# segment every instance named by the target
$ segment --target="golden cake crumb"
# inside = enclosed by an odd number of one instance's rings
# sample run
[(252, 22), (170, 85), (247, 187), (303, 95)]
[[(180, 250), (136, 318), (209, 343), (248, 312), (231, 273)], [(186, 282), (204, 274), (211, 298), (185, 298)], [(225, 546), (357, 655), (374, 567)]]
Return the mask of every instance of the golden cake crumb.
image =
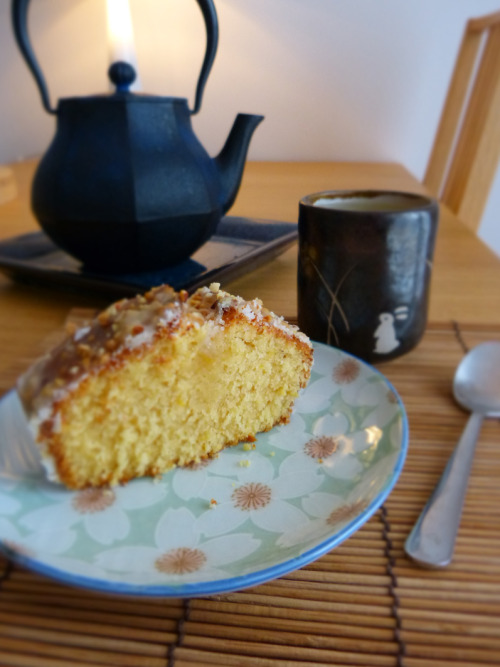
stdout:
[(244, 451), (252, 451), (256, 434), (288, 421), (296, 398), (309, 379), (312, 362), (312, 347), (308, 338), (295, 327), (266, 309), (260, 300), (246, 301), (222, 290), (217, 282), (196, 291), (190, 298), (185, 290), (177, 293), (168, 286), (161, 286), (132, 299), (125, 299), (113, 304), (82, 329), (70, 328), (64, 341), (30, 369), (18, 382), (18, 392), (50, 476), (73, 489), (113, 485), (143, 476), (157, 477), (174, 466), (183, 466), (217, 456), (224, 447), (242, 442)]

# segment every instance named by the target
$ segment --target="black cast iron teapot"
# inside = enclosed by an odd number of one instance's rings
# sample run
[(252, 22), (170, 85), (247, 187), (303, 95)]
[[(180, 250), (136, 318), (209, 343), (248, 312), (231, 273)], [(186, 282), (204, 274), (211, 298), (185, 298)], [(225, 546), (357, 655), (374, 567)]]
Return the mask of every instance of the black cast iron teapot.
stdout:
[(213, 0), (196, 0), (203, 14), (207, 36), (206, 51), (198, 81), (194, 106), (190, 111), (187, 99), (134, 94), (129, 89), (135, 78), (134, 68), (126, 63), (115, 63), (110, 67), (109, 76), (116, 87), (114, 94), (60, 99), (56, 110), (52, 108), (44, 78), (31, 47), (27, 30), (27, 13), (30, 0), (12, 0), (12, 17), (16, 41), (35, 79), (46, 111), (57, 116), (57, 127), (54, 139), (39, 165), (32, 185), (32, 208), (41, 227), (56, 244), (94, 270), (114, 272), (152, 270), (176, 264), (186, 259), (212, 235), (221, 217), (231, 206), (239, 189), (247, 152), (253, 132), (263, 117), (257, 115), (239, 114), (221, 151), (215, 158), (210, 158), (194, 134), (190, 116), (199, 110), (205, 84), (215, 57), (218, 40), (218, 23)]

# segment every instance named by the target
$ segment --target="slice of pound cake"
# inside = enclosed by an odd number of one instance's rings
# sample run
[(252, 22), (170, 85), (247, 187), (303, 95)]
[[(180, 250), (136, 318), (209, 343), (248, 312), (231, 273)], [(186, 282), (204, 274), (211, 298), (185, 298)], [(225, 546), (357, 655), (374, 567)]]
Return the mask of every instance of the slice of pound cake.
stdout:
[(264, 308), (260, 300), (247, 301), (220, 290), (217, 284), (197, 290), (190, 298), (186, 292), (177, 293), (168, 286), (156, 287), (146, 294), (114, 303), (87, 326), (70, 332), (63, 342), (38, 362), (18, 381), (18, 392), (50, 477), (73, 489), (112, 485), (145, 475), (156, 476), (177, 465), (184, 466), (214, 455), (226, 446), (253, 439), (257, 433), (289, 420), (294, 401), (309, 379), (312, 362), (312, 347), (308, 338), (296, 328)]

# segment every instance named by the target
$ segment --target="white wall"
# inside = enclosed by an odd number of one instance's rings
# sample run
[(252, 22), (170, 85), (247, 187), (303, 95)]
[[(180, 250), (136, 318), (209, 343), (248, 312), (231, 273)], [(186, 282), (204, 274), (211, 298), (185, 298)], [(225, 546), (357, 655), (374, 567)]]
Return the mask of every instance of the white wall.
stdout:
[[(252, 139), (249, 159), (274, 160), (388, 160), (400, 162), (422, 179), (466, 19), (500, 9), (500, 0), (215, 0), (220, 22), (220, 41), (216, 62), (208, 83), (200, 114), (193, 121), (198, 135), (211, 154), (219, 150), (237, 111), (263, 113), (267, 117)], [(107, 91), (106, 71), (108, 63), (104, 0), (32, 0), (30, 11), (32, 41), (48, 82), (53, 104), (61, 97)], [(195, 0), (130, 0), (134, 19), (139, 72), (143, 91), (155, 94), (192, 98), (204, 48), (203, 24)], [(53, 133), (53, 119), (42, 110), (35, 84), (17, 50), (11, 33), (8, 0), (0, 0), (0, 163), (43, 153)], [(500, 254), (500, 176), (499, 172), (479, 234)]]

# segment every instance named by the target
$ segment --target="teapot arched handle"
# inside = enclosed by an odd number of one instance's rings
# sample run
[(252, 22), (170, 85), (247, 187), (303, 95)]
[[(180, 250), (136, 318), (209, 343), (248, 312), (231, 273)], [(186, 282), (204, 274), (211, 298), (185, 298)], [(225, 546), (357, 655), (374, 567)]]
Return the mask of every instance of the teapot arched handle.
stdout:
[(217, 16), (213, 0), (196, 0), (201, 10), (205, 23), (207, 38), (206, 51), (197, 84), (194, 107), (190, 113), (195, 114), (200, 110), (204, 88), (214, 61), (218, 44), (218, 23)]
[[(55, 114), (56, 110), (51, 106), (49, 94), (45, 80), (32, 48), (29, 38), (27, 26), (27, 17), (30, 0), (12, 0), (11, 11), (14, 34), (17, 44), (37, 84), (41, 97), (43, 106), (48, 113)], [(206, 82), (215, 58), (218, 44), (218, 20), (213, 0), (197, 0), (204, 19), (207, 37), (206, 51), (197, 83), (194, 106), (191, 113), (195, 114), (199, 111)]]
[(51, 105), (48, 91), (45, 80), (31, 46), (28, 34), (27, 25), (27, 17), (28, 7), (30, 0), (12, 0), (11, 11), (12, 20), (15, 39), (20, 50), (31, 72), (34, 77), (40, 92), (43, 106), (48, 113), (55, 114), (56, 110)]

